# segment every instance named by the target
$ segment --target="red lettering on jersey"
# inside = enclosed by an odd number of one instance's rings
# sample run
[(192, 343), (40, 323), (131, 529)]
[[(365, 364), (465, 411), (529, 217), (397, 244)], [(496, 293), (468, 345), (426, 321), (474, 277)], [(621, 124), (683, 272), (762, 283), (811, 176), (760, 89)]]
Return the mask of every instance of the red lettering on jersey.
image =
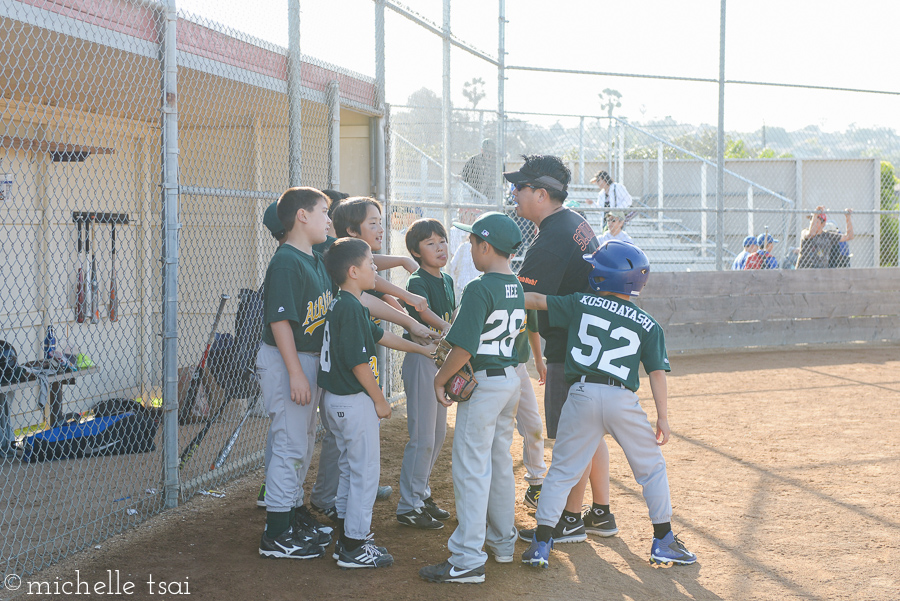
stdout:
[(525, 277), (526, 276), (518, 276), (519, 281), (524, 284), (529, 284), (527, 285), (536, 286), (538, 281), (538, 280)]
[(582, 252), (586, 250), (591, 241), (594, 237), (594, 234), (590, 226), (587, 222), (582, 222), (576, 229), (573, 238), (574, 242), (579, 245)]

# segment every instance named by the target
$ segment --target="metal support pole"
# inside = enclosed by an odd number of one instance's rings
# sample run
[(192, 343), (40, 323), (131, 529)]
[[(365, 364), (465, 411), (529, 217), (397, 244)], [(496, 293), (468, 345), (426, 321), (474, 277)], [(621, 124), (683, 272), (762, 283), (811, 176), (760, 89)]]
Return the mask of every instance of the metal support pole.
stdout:
[(724, 118), (725, 88), (725, 54), (726, 0), (720, 0), (720, 59), (718, 89), (719, 93), (718, 106), (717, 156), (716, 202), (717, 207), (716, 230), (716, 270), (721, 272), (724, 268), (724, 242), (725, 238), (724, 217), (724, 201), (725, 197), (724, 184), (724, 176), (725, 162), (724, 158), (725, 146)]
[(658, 230), (661, 231), (664, 229), (663, 224), (663, 213), (662, 211), (664, 204), (664, 146), (661, 142), (658, 144), (657, 159), (657, 173), (658, 195)]
[(341, 98), (339, 81), (333, 80), (329, 83), (328, 90), (328, 101), (330, 106), (331, 118), (331, 125), (329, 135), (330, 161), (329, 170), (330, 174), (329, 181), (329, 188), (336, 190), (340, 190), (340, 122), (341, 118), (340, 114)]
[[(383, 216), (385, 231), (386, 253), (390, 253), (392, 241), (390, 223), (391, 208), (386, 199), (385, 130), (384, 116), (386, 107), (386, 96), (385, 13), (385, 0), (375, 0), (375, 97), (376, 107), (383, 116), (371, 119), (370, 135), (375, 137), (370, 147), (373, 152), (372, 166), (375, 196), (384, 208)], [(391, 355), (382, 345), (376, 345), (376, 359), (381, 375), (380, 382), (387, 397), (390, 397), (393, 389), (391, 359)], [(382, 277), (390, 277), (384, 271)]]
[(618, 147), (617, 151), (618, 159), (617, 171), (615, 180), (624, 185), (624, 170), (625, 148), (625, 126), (624, 122), (620, 121), (618, 123)]
[(442, 184), (443, 222), (450, 223), (451, 185), (451, 138), (450, 134), (452, 106), (451, 101), (451, 76), (450, 72), (451, 50), (451, 31), (450, 14), (451, 0), (443, 0), (443, 19), (442, 36), (443, 54), (442, 77)]
[(578, 151), (579, 163), (579, 185), (584, 185), (585, 181), (585, 177), (584, 170), (585, 172), (584, 149), (584, 116), (579, 117), (579, 147)]
[(755, 230), (754, 221), (754, 202), (753, 189), (752, 185), (747, 187), (747, 201), (748, 213), (747, 218), (748, 232), (747, 236), (754, 235)]
[(701, 233), (700, 237), (701, 253), (701, 257), (707, 257), (708, 216), (706, 211), (708, 199), (707, 165), (701, 161), (700, 166), (701, 170), (700, 175), (700, 194), (701, 220)]
[[(499, 27), (498, 68), (498, 137), (497, 152), (498, 172), (502, 172), (506, 156), (506, 140), (505, 91), (505, 26), (507, 22), (505, 18), (505, 0), (499, 0), (499, 8), (498, 23)], [(498, 183), (500, 189), (498, 197), (499, 208), (502, 212), (505, 199), (505, 180), (501, 177)]]
[(300, 0), (288, 0), (288, 87), (288, 104), (289, 114), (288, 118), (289, 132), (289, 183), (291, 187), (300, 186), (302, 181), (302, 91), (300, 36)]
[(177, 506), (179, 489), (178, 456), (178, 350), (178, 261), (179, 257), (178, 238), (179, 223), (178, 152), (177, 75), (177, 12), (175, 0), (167, 0), (162, 49), (162, 96), (161, 101), (162, 123), (162, 253), (163, 323), (162, 360), (164, 387), (163, 392), (163, 408), (165, 504), (168, 509)]

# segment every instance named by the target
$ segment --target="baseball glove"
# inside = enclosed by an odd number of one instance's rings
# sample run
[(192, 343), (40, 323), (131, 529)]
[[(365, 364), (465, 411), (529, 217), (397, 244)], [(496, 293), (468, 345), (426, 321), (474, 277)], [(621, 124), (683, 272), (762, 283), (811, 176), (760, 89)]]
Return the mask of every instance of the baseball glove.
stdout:
[[(464, 402), (469, 400), (478, 384), (471, 364), (468, 360), (445, 384), (445, 390), (449, 398), (455, 402)], [(432, 354), (436, 365), (440, 368), (453, 347), (442, 338), (438, 341), (436, 349)]]

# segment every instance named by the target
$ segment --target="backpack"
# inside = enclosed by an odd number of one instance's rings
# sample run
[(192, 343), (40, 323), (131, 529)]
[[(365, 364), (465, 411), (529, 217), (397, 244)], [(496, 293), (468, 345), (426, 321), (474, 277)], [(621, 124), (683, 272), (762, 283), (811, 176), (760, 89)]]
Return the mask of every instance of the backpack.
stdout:
[(93, 408), (93, 417), (83, 421), (69, 421), (53, 428), (29, 435), (24, 439), (22, 460), (28, 462), (121, 454), (152, 452), (156, 450), (155, 439), (159, 422), (139, 403), (130, 399), (116, 398), (99, 401)]

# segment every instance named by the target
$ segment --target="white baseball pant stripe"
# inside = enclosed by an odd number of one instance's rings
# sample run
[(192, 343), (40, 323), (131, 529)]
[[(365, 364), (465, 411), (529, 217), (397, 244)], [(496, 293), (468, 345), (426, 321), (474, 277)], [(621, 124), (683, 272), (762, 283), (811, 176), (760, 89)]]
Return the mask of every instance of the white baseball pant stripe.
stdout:
[(340, 475), (336, 503), (338, 517), (344, 519), (344, 535), (354, 539), (366, 539), (370, 533), (372, 514), (380, 478), (380, 454), (379, 419), (375, 411), (373, 400), (364, 392), (348, 395), (336, 395), (326, 391), (323, 402), (331, 424), (339, 454)]
[(672, 510), (665, 460), (657, 444), (654, 431), (634, 392), (623, 388), (601, 384), (576, 382), (571, 386), (560, 416), (558, 437), (554, 446), (551, 465), (543, 486), (536, 514), (538, 525), (555, 526), (562, 514), (570, 491), (581, 478), (606, 434), (610, 434), (622, 448), (636, 480), (640, 484), (652, 524), (671, 522)]
[(270, 418), (269, 437), (272, 447), (272, 453), (266, 473), (266, 505), (269, 512), (286, 512), (303, 503), (303, 484), (307, 474), (315, 443), (316, 414), (320, 393), (317, 383), (318, 355), (306, 353), (297, 353), (304, 374), (309, 382), (313, 401), (304, 406), (292, 401), (290, 397), (290, 379), (283, 359), (277, 347), (262, 343), (257, 356), (257, 370), (265, 406)]
[(486, 545), (498, 555), (513, 555), (517, 534), (514, 523), (515, 513), (515, 485), (511, 452), (512, 433), (520, 392), (520, 382), (514, 368), (508, 367), (505, 376), (488, 377), (484, 371), (475, 372), (478, 385), (469, 401), (458, 404), (453, 443), (452, 470), (457, 516), (459, 524), (448, 542), (448, 548), (451, 553), (450, 564), (461, 570), (469, 570), (486, 564), (487, 555), (483, 549)]

